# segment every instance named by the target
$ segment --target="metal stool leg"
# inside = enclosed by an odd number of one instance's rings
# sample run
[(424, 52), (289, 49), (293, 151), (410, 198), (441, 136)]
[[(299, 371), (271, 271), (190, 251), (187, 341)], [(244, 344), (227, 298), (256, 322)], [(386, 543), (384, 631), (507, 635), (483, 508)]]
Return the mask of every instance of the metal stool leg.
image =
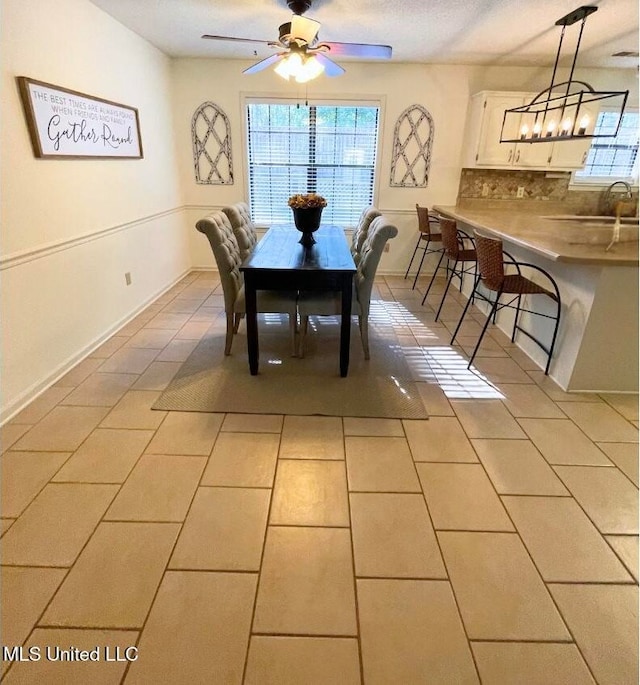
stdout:
[(428, 249), (430, 241), (428, 240), (423, 250), (423, 254), (420, 261), (414, 280), (412, 285), (412, 289), (415, 289), (416, 284), (424, 261), (426, 256), (429, 251)]
[(455, 272), (456, 267), (458, 263), (458, 260), (456, 260), (452, 269), (451, 270), (451, 274), (448, 280), (438, 309), (435, 317), (435, 321), (437, 321), (441, 312), (448, 290)]
[(472, 298), (479, 284), (480, 280), (476, 275), (476, 278), (472, 292), (471, 297), (467, 301), (459, 321), (451, 339), (450, 344), (453, 345), (458, 332), (464, 319), (469, 307), (472, 303)]
[(499, 300), (502, 293), (502, 288), (496, 294), (496, 298), (492, 305), (491, 309), (484, 324), (480, 335), (470, 359), (467, 368), (469, 369), (471, 366), (479, 348), (486, 331), (489, 323), (498, 305)]
[[(433, 284), (436, 277), (438, 271), (445, 256), (444, 250), (442, 251), (438, 263), (429, 283), (429, 284), (426, 290), (421, 304), (424, 305), (428, 294)], [(447, 276), (449, 275), (448, 260), (447, 261)]]
[(421, 239), (421, 233), (419, 236), (410, 261), (406, 272), (404, 278), (405, 279), (407, 278), (414, 259), (416, 253), (419, 247)]

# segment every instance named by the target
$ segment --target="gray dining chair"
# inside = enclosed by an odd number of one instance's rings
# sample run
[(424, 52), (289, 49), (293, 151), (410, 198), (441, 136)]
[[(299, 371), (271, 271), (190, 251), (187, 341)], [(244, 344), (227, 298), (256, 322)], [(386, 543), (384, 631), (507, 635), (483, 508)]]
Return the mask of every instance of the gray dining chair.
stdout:
[(251, 217), (248, 204), (244, 202), (239, 202), (233, 205), (223, 207), (222, 211), (228, 218), (239, 246), (241, 259), (244, 260), (253, 250), (258, 241), (256, 229)]
[[(199, 220), (196, 224), (197, 230), (206, 235), (211, 246), (217, 266), (223, 290), (226, 319), (225, 355), (229, 355), (231, 351), (233, 336), (238, 330), (241, 319), (245, 313), (245, 300), (243, 276), (239, 269), (242, 259), (239, 246), (230, 222), (226, 214), (221, 211), (216, 211)], [(297, 293), (282, 291), (257, 291), (257, 310), (261, 313), (286, 313), (289, 317), (292, 357), (297, 355), (297, 312), (296, 305)]]
[[(357, 315), (365, 360), (370, 358), (368, 331), (368, 322), (371, 296), (376, 272), (386, 242), (398, 234), (398, 230), (383, 214), (373, 219), (362, 244), (353, 286), (352, 314)], [(303, 358), (305, 337), (307, 332), (309, 316), (320, 315), (330, 316), (340, 314), (341, 310), (341, 294), (334, 292), (320, 292), (300, 291), (298, 299), (298, 312), (300, 316), (300, 330), (298, 338), (298, 356)]]
[(375, 206), (368, 206), (362, 212), (357, 225), (352, 236), (351, 253), (355, 263), (358, 263), (363, 244), (371, 224), (374, 219), (381, 215), (381, 213)]

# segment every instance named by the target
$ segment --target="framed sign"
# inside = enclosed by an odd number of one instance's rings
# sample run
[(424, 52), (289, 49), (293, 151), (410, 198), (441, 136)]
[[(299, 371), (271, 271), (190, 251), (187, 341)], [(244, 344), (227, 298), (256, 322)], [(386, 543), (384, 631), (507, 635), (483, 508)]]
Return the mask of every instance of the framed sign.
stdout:
[(130, 158), (138, 159), (143, 157), (137, 109), (25, 77), (17, 77), (34, 154), (37, 158)]

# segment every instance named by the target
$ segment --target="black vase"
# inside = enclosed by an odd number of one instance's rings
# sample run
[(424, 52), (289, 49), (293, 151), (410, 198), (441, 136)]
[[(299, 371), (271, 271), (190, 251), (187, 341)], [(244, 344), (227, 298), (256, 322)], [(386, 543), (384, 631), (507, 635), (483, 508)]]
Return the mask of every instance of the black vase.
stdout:
[(323, 207), (315, 208), (292, 208), (294, 218), (294, 222), (297, 229), (303, 233), (299, 243), (306, 247), (312, 246), (316, 242), (313, 236), (313, 234), (320, 226)]

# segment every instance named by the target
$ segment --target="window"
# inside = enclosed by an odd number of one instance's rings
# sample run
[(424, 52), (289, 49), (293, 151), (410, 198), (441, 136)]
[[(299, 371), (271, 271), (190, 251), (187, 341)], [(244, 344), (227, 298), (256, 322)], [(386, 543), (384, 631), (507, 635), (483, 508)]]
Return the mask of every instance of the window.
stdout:
[(326, 197), (328, 204), (323, 211), (323, 218), (326, 222), (344, 226), (355, 225), (363, 209), (373, 203), (374, 176), (377, 147), (379, 106), (273, 104), (261, 102), (248, 102), (247, 106), (248, 168), (251, 212), (254, 222), (270, 224), (291, 223), (292, 217), (287, 201), (292, 194), (314, 192)]
[[(637, 182), (638, 174), (639, 118), (638, 112), (626, 111), (623, 115), (618, 133), (615, 138), (594, 138), (590, 148), (584, 168), (575, 172), (574, 179), (577, 183), (607, 184), (615, 180), (625, 180)], [(618, 113), (608, 111), (601, 111), (596, 122), (595, 133), (614, 132), (618, 121)]]

